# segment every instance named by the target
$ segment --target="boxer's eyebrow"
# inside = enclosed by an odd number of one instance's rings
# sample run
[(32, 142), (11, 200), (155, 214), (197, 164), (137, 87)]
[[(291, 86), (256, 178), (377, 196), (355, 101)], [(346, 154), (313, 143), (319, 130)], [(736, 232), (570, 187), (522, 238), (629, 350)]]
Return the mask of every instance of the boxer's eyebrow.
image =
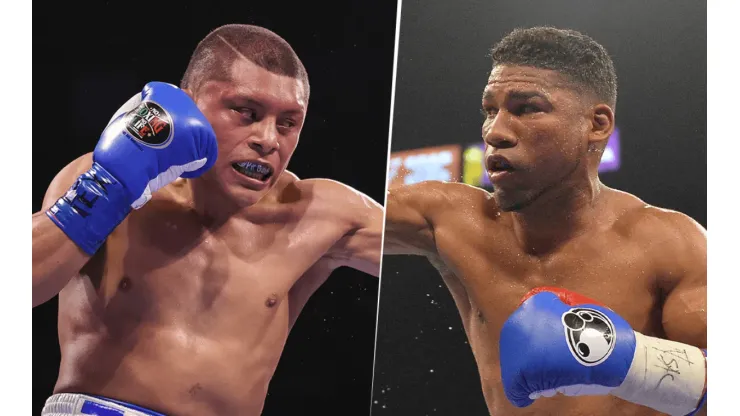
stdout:
[[(505, 97), (505, 101), (514, 100), (526, 101), (532, 98), (540, 98), (550, 102), (551, 100), (548, 94), (543, 93), (539, 91), (533, 90), (515, 90), (507, 92)], [(489, 89), (484, 90), (482, 99), (486, 101), (495, 99), (495, 94)]]
[(545, 100), (550, 101), (550, 99), (547, 94), (542, 93), (538, 91), (531, 91), (525, 90), (523, 91), (510, 91), (507, 98), (510, 100), (520, 100), (525, 101), (532, 98), (541, 98)]
[(241, 93), (238, 93), (226, 98), (229, 103), (233, 105), (253, 105), (261, 107), (264, 107), (264, 104), (257, 100), (253, 98), (249, 95)]
[[(262, 110), (264, 110), (271, 106), (279, 106), (278, 103), (265, 102), (254, 98), (249, 95), (242, 93), (241, 94), (238, 93), (227, 100), (233, 105), (244, 106), (255, 106)], [(280, 114), (287, 116), (291, 116), (304, 117), (304, 109), (296, 107), (297, 108), (288, 109), (281, 111)]]

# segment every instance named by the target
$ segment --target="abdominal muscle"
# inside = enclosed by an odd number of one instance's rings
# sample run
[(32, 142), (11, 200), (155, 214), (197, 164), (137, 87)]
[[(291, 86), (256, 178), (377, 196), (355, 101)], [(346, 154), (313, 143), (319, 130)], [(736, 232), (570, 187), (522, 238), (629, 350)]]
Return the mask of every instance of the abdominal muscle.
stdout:
[(84, 393), (124, 401), (169, 415), (260, 415), (269, 386), (289, 333), (291, 313), (296, 314), (297, 305), (290, 305), (290, 292), (306, 271), (320, 259), (341, 231), (330, 227), (321, 227), (297, 214), (292, 206), (278, 207), (256, 222), (235, 217), (222, 224), (205, 226), (200, 216), (167, 194), (159, 194), (146, 207), (133, 213), (109, 236), (104, 247), (59, 294), (59, 336), (62, 358), (56, 392)]
[(123, 300), (94, 298), (90, 303), (90, 279), (79, 275), (60, 294), (59, 330), (62, 360), (55, 392), (84, 393), (123, 401), (170, 415), (221, 415), (225, 414), (260, 415), (263, 406), (269, 382), (276, 368), (289, 332), (289, 308), (287, 297), (270, 308), (265, 305), (266, 294), (254, 293), (241, 299), (231, 299), (226, 295), (208, 308), (180, 305), (156, 290), (146, 291), (148, 307), (138, 308), (142, 303), (135, 290), (119, 297), (129, 297)]

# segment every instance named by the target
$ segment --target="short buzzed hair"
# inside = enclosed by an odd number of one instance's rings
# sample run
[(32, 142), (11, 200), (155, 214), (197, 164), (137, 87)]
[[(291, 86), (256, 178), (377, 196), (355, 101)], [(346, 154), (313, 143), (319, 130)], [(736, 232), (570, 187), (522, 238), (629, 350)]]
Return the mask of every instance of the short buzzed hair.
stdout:
[(240, 57), (244, 57), (253, 63), (275, 74), (287, 76), (300, 80), (306, 88), (306, 95), (310, 95), (310, 89), (307, 73), (302, 63), (293, 49), (282, 37), (267, 29), (257, 26), (242, 24), (230, 24), (216, 28), (200, 41), (192, 55), (190, 61), (181, 81), (181, 88), (188, 88), (195, 91), (202, 86), (205, 81), (211, 80), (230, 81), (230, 72), (233, 62)]
[(575, 30), (567, 30), (544, 26), (513, 30), (496, 44), (491, 51), (494, 67), (500, 65), (528, 66), (541, 69), (554, 70), (570, 81), (592, 93), (599, 99), (603, 100), (615, 110), (617, 95), (617, 78), (613, 62), (605, 48), (593, 39)]

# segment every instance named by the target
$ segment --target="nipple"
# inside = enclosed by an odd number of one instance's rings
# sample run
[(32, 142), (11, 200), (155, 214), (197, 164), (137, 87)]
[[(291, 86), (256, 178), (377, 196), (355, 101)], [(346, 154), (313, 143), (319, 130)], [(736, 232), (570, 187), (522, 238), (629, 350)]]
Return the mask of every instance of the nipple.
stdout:
[(278, 298), (276, 294), (271, 294), (267, 299), (265, 303), (267, 307), (272, 308), (270, 307), (274, 307), (277, 304), (278, 300)]
[(126, 276), (124, 276), (120, 281), (118, 285), (120, 291), (125, 292), (126, 292), (130, 291), (132, 283), (130, 278)]

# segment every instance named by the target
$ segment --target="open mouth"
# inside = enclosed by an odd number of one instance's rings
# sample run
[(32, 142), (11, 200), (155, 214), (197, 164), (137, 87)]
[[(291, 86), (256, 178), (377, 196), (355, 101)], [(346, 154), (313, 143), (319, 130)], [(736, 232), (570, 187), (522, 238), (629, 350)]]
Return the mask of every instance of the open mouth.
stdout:
[(232, 166), (236, 171), (243, 175), (256, 180), (264, 182), (270, 179), (273, 173), (272, 167), (264, 163), (252, 161), (233, 163)]
[(493, 158), (488, 164), (488, 169), (492, 172), (510, 172), (514, 170), (513, 166), (506, 160), (502, 158)]

